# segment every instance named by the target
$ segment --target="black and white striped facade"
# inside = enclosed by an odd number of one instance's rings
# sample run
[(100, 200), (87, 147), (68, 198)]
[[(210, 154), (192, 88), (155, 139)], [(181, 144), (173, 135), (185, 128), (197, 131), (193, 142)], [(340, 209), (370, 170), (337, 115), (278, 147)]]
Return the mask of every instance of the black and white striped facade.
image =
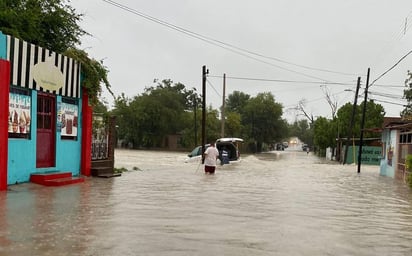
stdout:
[[(56, 94), (67, 97), (80, 98), (80, 63), (70, 58), (52, 51), (24, 41), (11, 36), (7, 36), (7, 43), (8, 47), (7, 54), (7, 59), (10, 63), (10, 77), (12, 85), (29, 89)], [(36, 83), (31, 72), (35, 64), (45, 61), (46, 57), (54, 59), (54, 64), (63, 74), (64, 78), (64, 84), (58, 91), (51, 91), (44, 89), (38, 85)]]

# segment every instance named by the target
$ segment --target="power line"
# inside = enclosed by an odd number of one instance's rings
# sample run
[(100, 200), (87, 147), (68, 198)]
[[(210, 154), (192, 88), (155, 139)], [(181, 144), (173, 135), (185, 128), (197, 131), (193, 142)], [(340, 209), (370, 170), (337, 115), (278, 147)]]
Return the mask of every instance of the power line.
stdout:
[(399, 95), (392, 94), (379, 92), (369, 91), (370, 94), (379, 96), (393, 99), (397, 99), (399, 100), (403, 99), (403, 96)]
[(219, 97), (222, 97), (215, 87), (214, 86), (209, 80), (210, 79), (206, 79), (207, 83), (209, 84)]
[(384, 87), (399, 88), (403, 88), (406, 86), (404, 85), (388, 85), (378, 84), (374, 84), (374, 86), (379, 87)]
[(409, 55), (412, 53), (412, 50), (410, 51), (402, 57), (391, 67), (383, 73), (370, 84), (369, 87), (373, 86), (376, 81), (377, 81), (384, 76), (394, 68)]
[(378, 99), (374, 98), (375, 99), (371, 98), (370, 99), (374, 101), (381, 102), (389, 104), (401, 106), (406, 107), (406, 106), (407, 105), (398, 103), (382, 100)]
[(283, 63), (307, 69), (338, 74), (345, 75), (356, 75), (347, 73), (317, 68), (297, 64), (287, 61), (282, 60), (278, 58), (266, 56), (228, 43), (208, 37), (192, 31), (188, 30), (184, 28), (159, 19), (149, 15), (145, 14), (134, 9), (114, 1), (108, 0), (101, 0), (107, 3), (141, 17), (179, 32), (189, 36), (219, 47), (251, 59), (294, 73), (309, 77), (318, 79), (324, 81), (328, 80), (324, 79), (310, 75), (294, 70), (279, 66), (269, 62), (247, 55), (248, 54), (263, 58), (277, 61)]
[[(380, 52), (382, 52), (376, 56), (378, 56), (378, 57), (376, 57), (374, 62), (378, 62), (376, 61), (380, 58), (377, 58), (380, 57), (381, 61), (380, 59), (379, 63), (374, 63), (376, 64), (380, 64), (382, 61), (384, 57), (383, 54), (385, 52), (392, 51), (394, 47), (394, 43), (395, 43), (401, 40), (406, 34), (412, 24), (410, 21), (408, 25), (408, 19), (411, 18), (412, 18), (412, 11), (410, 11), (408, 15), (405, 18), (405, 22), (402, 22), (397, 32), (394, 33), (393, 39), (387, 41), (387, 42), (382, 48)], [(378, 65), (373, 65), (376, 66)]]
[[(329, 82), (325, 81), (305, 81), (293, 80), (273, 79), (258, 78), (244, 77), (226, 76), (227, 79), (240, 80), (252, 81), (267, 82), (273, 82), (286, 83), (315, 84), (335, 85), (354, 85), (351, 83)], [(222, 76), (214, 76), (210, 75), (209, 77), (220, 78), (222, 78)]]
[[(335, 82), (315, 81), (307, 81), (297, 80), (277, 79), (258, 78), (250, 77), (244, 77), (230, 76), (226, 76), (227, 79), (238, 80), (254, 81), (263, 82), (269, 82), (290, 83), (311, 84), (316, 84), (337, 85), (346, 85), (348, 86), (355, 85), (355, 81), (354, 83), (348, 82)], [(373, 85), (377, 87), (396, 88), (403, 88), (406, 86), (404, 85), (384, 84), (375, 84)], [(222, 78), (222, 76), (210, 75), (207, 77), (218, 78)]]

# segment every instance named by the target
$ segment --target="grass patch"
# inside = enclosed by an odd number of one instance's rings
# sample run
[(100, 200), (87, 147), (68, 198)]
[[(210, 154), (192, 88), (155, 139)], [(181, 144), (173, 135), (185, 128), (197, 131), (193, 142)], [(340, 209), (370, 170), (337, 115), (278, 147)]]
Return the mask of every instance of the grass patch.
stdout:
[(114, 173), (116, 174), (125, 172), (129, 171), (125, 168), (123, 167), (121, 168), (114, 168)]
[[(119, 168), (114, 168), (114, 173), (119, 173), (128, 172), (129, 170), (123, 167)], [(141, 169), (135, 166), (135, 167), (132, 168), (133, 171), (142, 171)]]

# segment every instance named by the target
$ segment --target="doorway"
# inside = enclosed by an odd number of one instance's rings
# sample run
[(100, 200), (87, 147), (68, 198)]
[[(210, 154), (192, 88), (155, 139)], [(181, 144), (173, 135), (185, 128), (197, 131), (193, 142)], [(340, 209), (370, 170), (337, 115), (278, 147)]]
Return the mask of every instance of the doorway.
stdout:
[(39, 93), (37, 99), (37, 130), (36, 153), (36, 168), (44, 168), (51, 167), (55, 166), (55, 155), (56, 127), (55, 123), (56, 109), (56, 99), (54, 95), (42, 94)]

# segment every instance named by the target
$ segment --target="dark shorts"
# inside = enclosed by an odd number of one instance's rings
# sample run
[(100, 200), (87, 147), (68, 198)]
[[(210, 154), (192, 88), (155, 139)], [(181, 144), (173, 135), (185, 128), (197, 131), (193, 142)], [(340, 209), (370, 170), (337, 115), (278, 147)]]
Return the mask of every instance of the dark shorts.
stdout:
[(205, 173), (208, 174), (214, 174), (215, 172), (215, 168), (217, 167), (213, 166), (209, 166), (205, 165)]

